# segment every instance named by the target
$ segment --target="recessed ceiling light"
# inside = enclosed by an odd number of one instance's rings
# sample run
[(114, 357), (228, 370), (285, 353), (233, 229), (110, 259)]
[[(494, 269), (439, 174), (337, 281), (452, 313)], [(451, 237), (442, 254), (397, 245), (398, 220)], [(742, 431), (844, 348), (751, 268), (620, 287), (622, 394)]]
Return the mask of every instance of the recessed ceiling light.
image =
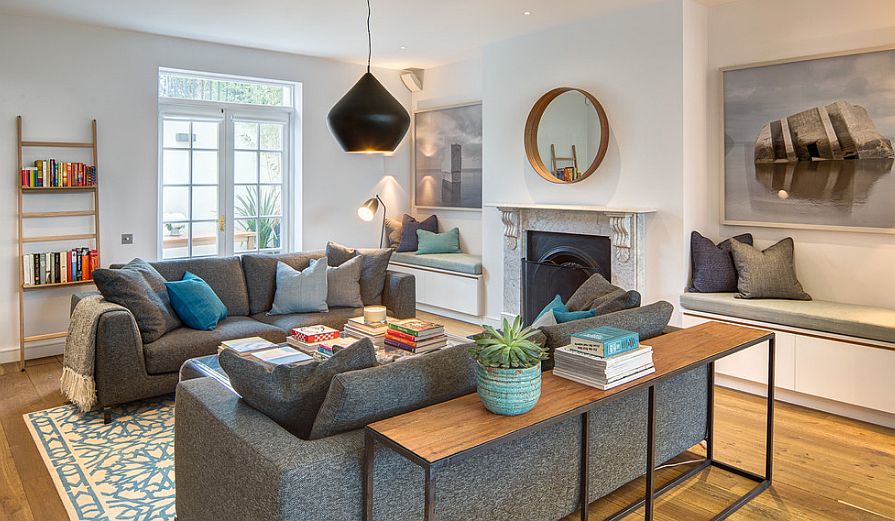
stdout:
[(526, 16), (528, 16), (532, 14), (532, 12), (530, 11), (525, 11), (522, 13)]

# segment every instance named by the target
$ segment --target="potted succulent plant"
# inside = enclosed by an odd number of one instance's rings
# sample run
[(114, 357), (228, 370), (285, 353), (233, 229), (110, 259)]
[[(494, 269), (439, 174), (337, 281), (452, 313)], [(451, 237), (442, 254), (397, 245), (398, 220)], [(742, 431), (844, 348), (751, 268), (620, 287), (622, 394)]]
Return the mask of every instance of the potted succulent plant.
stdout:
[(476, 361), (478, 393), (486, 409), (496, 414), (511, 416), (522, 414), (531, 410), (539, 400), (541, 388), (541, 360), (547, 358), (547, 351), (528, 339), (536, 333), (530, 328), (523, 328), (520, 317), (511, 324), (504, 318), (502, 331), (498, 331), (490, 326), (483, 326), (485, 330), (476, 340), (474, 346), (469, 349), (470, 356)]

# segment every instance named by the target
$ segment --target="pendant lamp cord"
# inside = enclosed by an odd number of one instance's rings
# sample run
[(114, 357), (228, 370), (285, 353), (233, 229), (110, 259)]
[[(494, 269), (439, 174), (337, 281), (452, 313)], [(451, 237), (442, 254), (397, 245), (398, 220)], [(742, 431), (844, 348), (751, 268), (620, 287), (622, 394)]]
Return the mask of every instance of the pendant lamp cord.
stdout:
[(369, 74), (371, 67), (372, 44), (371, 27), (371, 7), (370, 0), (367, 0), (368, 11), (367, 20), (368, 44), (368, 56), (367, 71)]

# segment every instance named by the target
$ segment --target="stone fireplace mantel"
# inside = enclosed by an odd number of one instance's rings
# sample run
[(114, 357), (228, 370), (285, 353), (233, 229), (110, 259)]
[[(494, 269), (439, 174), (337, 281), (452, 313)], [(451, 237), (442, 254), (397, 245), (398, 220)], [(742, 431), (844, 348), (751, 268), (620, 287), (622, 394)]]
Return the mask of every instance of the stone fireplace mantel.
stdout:
[(643, 292), (645, 288), (645, 224), (646, 214), (655, 213), (653, 209), (529, 203), (491, 203), (484, 206), (499, 209), (504, 227), (504, 313), (516, 314), (521, 313), (521, 261), (526, 255), (526, 232), (532, 230), (558, 232), (609, 237), (612, 245), (612, 282), (618, 286)]

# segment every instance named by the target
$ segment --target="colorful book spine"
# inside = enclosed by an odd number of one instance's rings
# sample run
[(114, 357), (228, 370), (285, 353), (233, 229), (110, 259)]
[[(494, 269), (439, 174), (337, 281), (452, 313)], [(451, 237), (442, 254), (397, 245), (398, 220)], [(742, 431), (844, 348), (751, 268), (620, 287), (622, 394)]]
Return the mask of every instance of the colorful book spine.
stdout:
[(434, 324), (422, 323), (418, 326), (415, 324), (411, 325), (398, 323), (390, 323), (388, 328), (400, 332), (416, 337), (424, 336), (433, 334), (437, 332), (441, 332), (441, 327)]
[(83, 163), (75, 162), (58, 162), (54, 159), (35, 160), (33, 166), (25, 167), (20, 170), (21, 186), (28, 188), (42, 187), (49, 188), (96, 186), (96, 168)]

